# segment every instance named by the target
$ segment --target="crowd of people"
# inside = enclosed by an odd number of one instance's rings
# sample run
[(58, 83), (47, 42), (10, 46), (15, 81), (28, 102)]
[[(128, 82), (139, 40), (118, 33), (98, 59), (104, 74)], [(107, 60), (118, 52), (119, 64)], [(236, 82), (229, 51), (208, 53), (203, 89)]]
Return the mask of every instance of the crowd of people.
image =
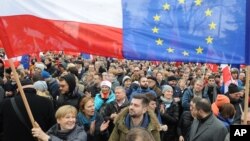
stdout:
[[(4, 62), (0, 59), (0, 141), (33, 141), (37, 140), (46, 141), (122, 141), (225, 141), (229, 140), (230, 125), (242, 124), (242, 119), (244, 104), (245, 73), (244, 69), (231, 68), (232, 82), (228, 87), (228, 91), (224, 92), (226, 86), (224, 85), (221, 71), (213, 72), (204, 64), (172, 62), (135, 61), (101, 57), (96, 57), (93, 59), (83, 59), (82, 56), (76, 56), (46, 52), (41, 55), (41, 60), (31, 58), (29, 68), (26, 69), (21, 65), (16, 68), (19, 78), (35, 120), (35, 128), (31, 124), (11, 69), (4, 67)], [(248, 112), (248, 124), (250, 124), (250, 112)]]

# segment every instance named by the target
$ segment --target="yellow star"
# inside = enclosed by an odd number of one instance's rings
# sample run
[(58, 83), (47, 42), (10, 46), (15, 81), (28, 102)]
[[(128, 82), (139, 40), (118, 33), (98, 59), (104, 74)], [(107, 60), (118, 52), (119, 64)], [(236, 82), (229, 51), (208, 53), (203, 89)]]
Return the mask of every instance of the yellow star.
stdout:
[(160, 21), (160, 16), (156, 14), (153, 18), (154, 18), (154, 21)]
[(203, 52), (203, 48), (202, 48), (199, 46), (196, 50), (197, 55), (198, 54), (202, 54)]
[(185, 56), (189, 56), (189, 53), (187, 51), (183, 51), (182, 54)]
[(207, 44), (212, 44), (213, 42), (213, 38), (210, 36), (209, 36), (206, 38)]
[(216, 24), (213, 22), (212, 21), (209, 25), (211, 31), (212, 30), (214, 29), (215, 31), (216, 27)]
[(170, 47), (167, 49), (168, 54), (169, 53), (173, 53), (174, 51), (174, 49)]
[(212, 10), (210, 10), (209, 8), (205, 11), (205, 15), (208, 16), (212, 16)]
[(202, 0), (195, 0), (195, 5), (197, 6), (201, 6)]
[(168, 10), (170, 10), (170, 5), (167, 3), (166, 2), (163, 6), (163, 9), (167, 11)]
[(185, 2), (185, 0), (178, 0), (179, 4), (184, 4)]
[(157, 46), (158, 45), (161, 45), (162, 47), (163, 43), (163, 39), (162, 41), (159, 37), (156, 41)]
[(159, 29), (160, 28), (155, 27), (153, 28), (152, 29), (153, 33), (158, 33)]

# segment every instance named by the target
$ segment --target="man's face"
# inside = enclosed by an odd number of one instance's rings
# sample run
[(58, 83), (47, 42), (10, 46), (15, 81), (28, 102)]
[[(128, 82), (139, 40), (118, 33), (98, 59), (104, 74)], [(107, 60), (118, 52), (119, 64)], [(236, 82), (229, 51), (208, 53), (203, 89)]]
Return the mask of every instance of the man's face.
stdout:
[(195, 92), (201, 92), (204, 86), (203, 82), (202, 81), (198, 81), (194, 84), (194, 88)]
[(69, 91), (69, 87), (68, 83), (64, 80), (60, 81), (59, 80), (59, 84), (60, 88), (59, 89), (61, 94), (65, 94)]
[(215, 79), (211, 78), (208, 80), (208, 85), (210, 86), (214, 86), (215, 84)]
[(155, 110), (157, 106), (156, 101), (150, 101), (149, 104), (149, 109), (150, 109), (154, 111)]
[(156, 84), (156, 82), (154, 80), (150, 79), (148, 79), (148, 87), (153, 88)]
[(147, 78), (143, 77), (145, 78), (141, 78), (140, 82), (140, 86), (143, 88), (148, 88), (148, 82)]
[(191, 100), (190, 105), (190, 111), (193, 118), (194, 116), (194, 119), (197, 115), (197, 111), (195, 107), (195, 105)]
[(241, 92), (236, 92), (228, 95), (230, 96), (230, 97), (235, 100), (239, 100), (241, 96)]
[(134, 70), (134, 74), (139, 75), (139, 71), (140, 71), (139, 67), (135, 67)]
[(238, 73), (231, 73), (233, 79), (237, 79), (238, 77)]
[(168, 81), (168, 84), (173, 87), (175, 87), (177, 83), (177, 81), (175, 80), (170, 80), (172, 81)]
[(116, 100), (119, 101), (124, 99), (126, 95), (125, 91), (121, 89), (115, 89), (115, 92)]
[(129, 106), (129, 115), (133, 118), (139, 117), (143, 115), (147, 110), (147, 106), (146, 108), (142, 103), (142, 100), (141, 99), (137, 99), (133, 98), (131, 101), (130, 105)]

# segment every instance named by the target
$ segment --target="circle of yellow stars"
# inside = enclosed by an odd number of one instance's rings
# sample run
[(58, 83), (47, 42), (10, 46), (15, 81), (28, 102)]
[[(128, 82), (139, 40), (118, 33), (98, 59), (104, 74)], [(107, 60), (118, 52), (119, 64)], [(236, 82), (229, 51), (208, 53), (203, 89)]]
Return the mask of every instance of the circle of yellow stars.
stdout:
[[(169, 3), (165, 2), (162, 6), (163, 11), (170, 11), (171, 9), (171, 5)], [(214, 38), (210, 35), (205, 38), (205, 42), (209, 45), (213, 44)], [(213, 21), (211, 21), (208, 25), (209, 30), (216, 30), (217, 26), (215, 22)], [(207, 8), (204, 12), (204, 13), (207, 18), (212, 16), (213, 15), (213, 11), (209, 8)], [(163, 46), (164, 44), (164, 40), (160, 38), (157, 38), (155, 41), (156, 45), (159, 46)], [(161, 19), (161, 15), (159, 14), (155, 14), (153, 17), (154, 22), (159, 23)], [(203, 54), (204, 48), (200, 46), (199, 46), (195, 49), (196, 53), (197, 54)], [(193, 1), (195, 6), (199, 7), (203, 4), (203, 0), (195, 0)], [(160, 29), (156, 26), (155, 26), (151, 29), (154, 34), (158, 34), (160, 31)], [(172, 47), (167, 47), (166, 51), (169, 53), (174, 53), (175, 49)], [(178, 4), (180, 5), (184, 5), (186, 1), (187, 0), (178, 0)], [(183, 56), (189, 56), (189, 52), (185, 50), (182, 53)]]

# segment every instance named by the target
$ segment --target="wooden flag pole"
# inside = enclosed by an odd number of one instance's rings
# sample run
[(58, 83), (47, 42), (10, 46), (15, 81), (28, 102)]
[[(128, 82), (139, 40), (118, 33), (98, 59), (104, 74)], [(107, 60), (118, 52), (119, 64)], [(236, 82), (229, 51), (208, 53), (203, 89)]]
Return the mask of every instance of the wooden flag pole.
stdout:
[(246, 69), (246, 78), (245, 93), (244, 108), (244, 120), (243, 124), (246, 125), (247, 125), (247, 121), (248, 107), (249, 92), (249, 82), (250, 78), (249, 80), (250, 74), (250, 66), (247, 66)]
[(12, 71), (16, 82), (18, 87), (18, 89), (20, 93), (22, 99), (26, 110), (28, 114), (28, 115), (33, 127), (37, 127), (35, 125), (35, 121), (33, 116), (29, 105), (26, 97), (23, 90), (21, 83), (15, 68), (14, 65), (13, 60), (11, 59), (9, 59), (9, 61), (11, 68)]

